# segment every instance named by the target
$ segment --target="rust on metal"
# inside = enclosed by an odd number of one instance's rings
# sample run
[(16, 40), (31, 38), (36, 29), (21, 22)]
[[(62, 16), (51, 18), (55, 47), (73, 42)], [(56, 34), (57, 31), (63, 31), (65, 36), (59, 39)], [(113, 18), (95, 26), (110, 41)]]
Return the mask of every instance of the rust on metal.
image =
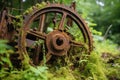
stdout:
[[(92, 49), (92, 41), (91, 34), (87, 26), (81, 17), (76, 13), (75, 8), (75, 4), (74, 2), (71, 6), (71, 8), (58, 4), (52, 4), (48, 3), (50, 4), (48, 5), (42, 9), (37, 11), (32, 14), (28, 15), (29, 16), (25, 18), (24, 21), (25, 22), (22, 28), (22, 30), (24, 33), (24, 34), (20, 36), (20, 46), (24, 46), (22, 47), (18, 47), (23, 51), (22, 53), (28, 52), (26, 53), (30, 54), (30, 52), (26, 49), (27, 47), (26, 43), (27, 43), (26, 39), (28, 40), (32, 40), (34, 44), (36, 40), (41, 40), (44, 42), (40, 44), (35, 48), (39, 49), (36, 54), (38, 54), (39, 51), (39, 55), (39, 56), (45, 54), (47, 59), (45, 60), (49, 61), (52, 55), (59, 56), (69, 55), (69, 51), (72, 45), (73, 46), (84, 47), (84, 43), (85, 44), (87, 45), (89, 50), (88, 51), (89, 53)], [(74, 37), (72, 37), (68, 31), (67, 31), (65, 26), (67, 25), (70, 28), (72, 28), (73, 24), (73, 22), (77, 24), (78, 27), (82, 33), (84, 40), (84, 42), (79, 42), (75, 40), (74, 41)], [(36, 55), (36, 59), (33, 59), (33, 63), (37, 62), (37, 65), (43, 62), (43, 58), (38, 59), (38, 55), (37, 55)], [(53, 23), (53, 26), (51, 28), (50, 23), (49, 25), (45, 25), (49, 23), (50, 19), (49, 21), (48, 18), (51, 17), (47, 15), (51, 14), (49, 15), (53, 14), (54, 15), (51, 22)], [(31, 25), (38, 21), (39, 22), (38, 25), (39, 23), (38, 28), (36, 25), (37, 30), (32, 29)], [(44, 45), (44, 48), (40, 49), (39, 48), (43, 46), (40, 45)], [(60, 17), (60, 19), (56, 19)], [(51, 30), (49, 33), (49, 29)], [(28, 37), (31, 36), (32, 38)], [(48, 22), (46, 22), (47, 20)], [(33, 49), (35, 50), (37, 49)], [(45, 48), (45, 52), (44, 50)], [(41, 50), (40, 52), (39, 50)], [(58, 28), (55, 28), (56, 27)]]
[[(17, 44), (17, 51), (21, 57), (20, 58), (22, 58), (24, 54), (29, 56), (31, 61), (30, 64), (38, 65), (44, 63), (43, 58), (45, 57), (43, 57), (45, 54), (46, 62), (50, 60), (52, 56), (62, 56), (69, 55), (70, 53), (70, 49), (73, 47), (77, 47), (81, 48), (82, 47), (86, 47), (83, 45), (87, 45), (88, 49), (88, 55), (92, 49), (93, 43), (91, 34), (88, 28), (83, 19), (79, 16), (75, 10), (75, 3), (76, 2), (72, 3), (70, 7), (67, 7), (63, 5), (54, 3), (50, 4), (50, 3), (43, 8), (42, 9), (38, 9), (34, 6), (32, 14), (24, 15), (25, 17), (23, 21), (23, 26), (22, 24), (20, 31), (19, 28), (15, 28), (13, 27), (14, 25), (12, 24), (13, 20), (16, 20), (14, 16), (10, 16), (7, 12), (6, 10), (5, 10), (1, 12), (0, 23), (0, 39), (6, 39), (10, 41), (8, 42), (12, 42), (13, 41), (14, 42), (10, 44), (13, 46), (16, 46)], [(73, 26), (74, 26), (73, 23), (76, 24), (79, 30), (82, 34), (79, 35), (83, 37), (83, 41), (76, 41), (74, 35), (72, 35), (72, 32), (69, 32), (69, 28), (74, 29)], [(17, 34), (17, 38), (15, 38), (14, 40), (13, 36), (14, 38)], [(18, 29), (19, 31), (16, 30)], [(12, 44), (14, 43), (15, 45)], [(12, 40), (11, 39), (12, 37)], [(17, 42), (16, 40), (17, 39)]]
[(14, 18), (15, 17), (13, 17), (9, 15), (8, 16), (8, 11), (6, 10), (2, 10), (4, 11), (1, 11), (0, 26), (0, 39), (6, 39), (11, 42), (12, 40), (13, 42), (13, 36), (15, 32), (15, 31), (12, 21), (13, 23)]
[(68, 35), (66, 33), (56, 30), (55, 30), (51, 32), (47, 35), (46, 40), (46, 45), (49, 52), (50, 53), (54, 55), (62, 56), (66, 54), (70, 47), (70, 45), (69, 40), (70, 40)]

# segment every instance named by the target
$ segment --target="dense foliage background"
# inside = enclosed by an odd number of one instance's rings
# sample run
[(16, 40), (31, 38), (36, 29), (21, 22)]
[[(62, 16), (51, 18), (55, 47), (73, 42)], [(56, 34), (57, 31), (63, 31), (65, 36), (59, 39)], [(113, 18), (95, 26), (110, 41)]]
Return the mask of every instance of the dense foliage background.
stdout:
[(58, 65), (61, 67), (57, 68), (49, 68), (45, 65), (36, 67), (30, 66), (26, 59), (24, 62), (24, 66), (28, 67), (25, 69), (15, 69), (11, 63), (11, 62), (9, 59), (9, 55), (15, 52), (9, 47), (11, 46), (6, 45), (7, 41), (3, 40), (0, 40), (0, 65), (7, 64), (9, 67), (9, 69), (5, 69), (7, 68), (1, 66), (0, 73), (0, 79), (6, 80), (10, 79), (8, 80), (120, 80), (120, 33), (120, 0), (2, 0), (0, 2), (0, 10), (1, 10), (5, 7), (9, 8), (8, 9), (10, 14), (14, 15), (14, 16), (22, 14), (26, 9), (36, 4), (36, 3), (40, 3), (43, 1), (57, 2), (62, 3), (66, 5), (69, 5), (74, 1), (76, 2), (76, 9), (79, 14), (86, 20), (86, 23), (88, 23), (89, 27), (92, 32), (94, 39), (94, 47), (95, 47), (93, 51), (89, 57), (89, 59), (84, 59), (80, 61), (80, 64), (82, 64), (82, 62), (86, 62), (87, 63), (84, 70), (83, 71), (79, 71), (79, 68), (73, 71), (67, 66), (60, 66), (61, 64)]

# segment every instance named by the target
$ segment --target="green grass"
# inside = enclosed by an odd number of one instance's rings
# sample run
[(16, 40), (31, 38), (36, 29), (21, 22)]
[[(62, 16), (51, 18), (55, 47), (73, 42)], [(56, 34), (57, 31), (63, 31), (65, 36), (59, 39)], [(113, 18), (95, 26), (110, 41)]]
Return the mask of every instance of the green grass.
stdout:
[[(101, 42), (97, 41), (95, 43), (95, 48), (91, 53), (91, 55), (89, 55), (88, 59), (84, 59), (82, 60), (86, 61), (86, 66), (85, 64), (84, 70), (80, 70), (81, 66), (79, 66), (74, 69), (73, 69), (67, 65), (70, 65), (68, 64), (65, 66), (60, 66), (56, 68), (56, 67), (51, 65), (51, 67), (46, 66), (42, 66), (32, 67), (34, 66), (30, 66), (26, 56), (26, 60), (22, 62), (24, 63), (22, 68), (18, 70), (14, 68), (11, 64), (11, 61), (9, 60), (9, 56), (12, 51), (13, 50), (6, 45), (6, 41), (0, 41), (1, 45), (0, 46), (0, 55), (8, 55), (6, 56), (2, 56), (0, 57), (1, 61), (1, 65), (6, 64), (10, 67), (6, 67), (2, 66), (0, 72), (0, 79), (5, 80), (39, 80), (103, 80), (116, 79), (120, 79), (120, 60), (120, 53), (117, 49), (117, 45), (108, 40), (106, 40)], [(56, 63), (56, 65), (60, 65), (63, 63)], [(103, 54), (105, 54), (108, 56), (103, 56)], [(115, 62), (110, 62), (110, 60), (112, 60)], [(83, 62), (79, 63), (82, 64), (82, 63)], [(82, 61), (81, 59), (80, 61)], [(5, 59), (2, 59), (3, 58)]]

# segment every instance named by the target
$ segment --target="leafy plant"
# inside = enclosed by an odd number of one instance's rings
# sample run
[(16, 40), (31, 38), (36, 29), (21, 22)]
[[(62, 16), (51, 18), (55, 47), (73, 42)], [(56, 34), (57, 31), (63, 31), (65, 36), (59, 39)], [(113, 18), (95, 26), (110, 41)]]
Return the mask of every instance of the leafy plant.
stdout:
[(34, 68), (36, 67), (31, 66), (27, 69), (23, 70), (21, 69), (20, 71), (16, 70), (13, 70), (9, 72), (8, 71), (4, 72), (6, 71), (2, 72), (1, 71), (2, 75), (5, 74), (7, 75), (5, 76), (1, 76), (2, 80), (9, 80), (7, 79), (12, 80), (47, 80), (47, 76), (46, 75), (47, 71), (47, 67), (41, 66)]
[(95, 45), (96, 49), (95, 47), (96, 51), (100, 52), (98, 53), (102, 55), (102, 53), (107, 53), (113, 55), (113, 56), (116, 55), (120, 54), (120, 52), (117, 50), (118, 46), (118, 45), (114, 43), (110, 40), (103, 40), (101, 41), (97, 40), (95, 41)]
[[(102, 60), (97, 52), (92, 52), (89, 58), (88, 62), (85, 68), (85, 71), (83, 72), (85, 77), (87, 76), (87, 77), (91, 77), (93, 80), (107, 80), (107, 77), (106, 77), (106, 71), (107, 71), (105, 67), (105, 64), (102, 62)], [(85, 75), (86, 75), (86, 76)]]
[(12, 65), (10, 61), (10, 54), (13, 53), (13, 50), (10, 48), (11, 47), (6, 44), (8, 42), (5, 40), (0, 40), (0, 64), (3, 68), (5, 65), (4, 65), (5, 63), (8, 67), (12, 68)]
[(13, 50), (10, 48), (11, 47), (6, 44), (8, 42), (5, 40), (0, 40), (0, 78), (3, 77), (5, 77), (8, 70), (12, 69), (13, 68), (12, 64), (10, 60), (10, 54), (13, 53)]

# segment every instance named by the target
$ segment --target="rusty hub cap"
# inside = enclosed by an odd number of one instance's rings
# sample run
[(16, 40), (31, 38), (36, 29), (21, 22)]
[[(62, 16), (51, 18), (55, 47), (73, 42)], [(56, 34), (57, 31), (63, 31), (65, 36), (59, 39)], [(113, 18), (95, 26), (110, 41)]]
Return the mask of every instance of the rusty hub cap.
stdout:
[(70, 40), (66, 33), (55, 30), (56, 31), (53, 31), (47, 35), (46, 42), (47, 47), (49, 52), (54, 55), (62, 56), (66, 54), (70, 47), (70, 42), (69, 44)]

